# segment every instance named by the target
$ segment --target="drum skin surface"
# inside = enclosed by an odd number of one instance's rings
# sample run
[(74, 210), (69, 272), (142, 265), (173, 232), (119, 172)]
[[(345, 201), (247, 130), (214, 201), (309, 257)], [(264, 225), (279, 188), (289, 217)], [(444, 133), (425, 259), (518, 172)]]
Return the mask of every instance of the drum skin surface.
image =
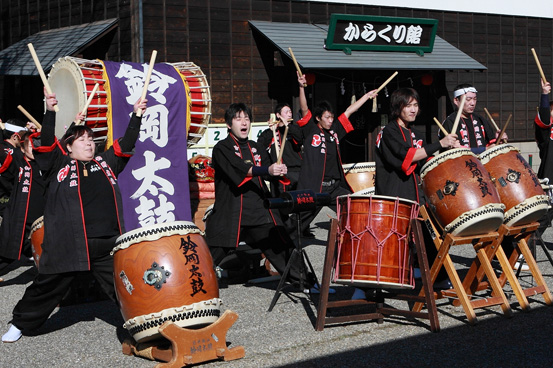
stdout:
[(418, 209), (418, 204), (408, 200), (382, 196), (349, 195), (338, 198), (339, 238), (337, 262), (334, 282), (362, 287), (399, 289), (414, 287), (414, 281), (411, 275), (411, 264), (409, 244), (410, 219), (416, 217)]
[(480, 159), (492, 177), (495, 186), (500, 196), (501, 202), (506, 206), (505, 215), (505, 223), (510, 226), (524, 225), (538, 220), (547, 212), (549, 205), (549, 199), (543, 189), (539, 180), (531, 167), (514, 146), (506, 144), (493, 147), (479, 155)]
[(432, 211), (441, 226), (446, 232), (450, 232), (454, 235), (463, 236), (486, 234), (497, 230), (503, 221), (503, 205), (488, 172), (477, 157), (468, 149), (452, 149), (438, 155), (427, 162), (422, 168), (421, 172), (422, 188)]
[(376, 162), (360, 162), (358, 163), (354, 163), (346, 164), (342, 165), (345, 175), (347, 181), (353, 190), (355, 192), (359, 192), (365, 189), (375, 187), (375, 182)]
[(171, 320), (181, 327), (201, 327), (214, 322), (219, 318), (221, 305), (217, 281), (210, 252), (199, 229), (191, 222), (180, 221), (142, 228), (126, 233), (119, 237), (113, 252), (114, 260), (114, 278), (116, 293), (126, 327), (137, 341), (145, 341), (159, 337), (157, 330), (165, 320)]

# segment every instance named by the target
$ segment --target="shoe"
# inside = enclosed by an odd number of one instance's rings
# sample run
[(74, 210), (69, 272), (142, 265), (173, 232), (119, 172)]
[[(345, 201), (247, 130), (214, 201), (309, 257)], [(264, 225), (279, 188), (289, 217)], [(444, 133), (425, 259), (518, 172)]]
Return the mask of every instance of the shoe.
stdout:
[(362, 300), (366, 299), (366, 294), (364, 290), (357, 288), (355, 288), (354, 292), (351, 298), (349, 299), (354, 300)]
[(416, 267), (418, 268), (413, 268), (413, 274), (415, 279), (421, 279), (421, 275), (420, 268)]
[[(320, 285), (317, 283), (309, 289), (305, 289), (304, 292), (305, 293), (316, 294), (320, 294)], [(336, 292), (336, 290), (332, 288), (329, 288), (328, 294), (335, 294)]]
[(518, 261), (514, 264), (513, 269), (514, 271), (518, 271), (520, 266), (520, 270), (523, 271), (530, 271), (530, 267), (525, 263), (521, 265), (521, 262)]
[(302, 237), (307, 238), (315, 238), (315, 235), (308, 229), (306, 230), (302, 233)]
[(448, 290), (452, 288), (452, 285), (449, 279), (447, 279), (437, 282), (434, 283), (433, 288), (436, 290)]
[(10, 329), (2, 336), (2, 342), (5, 343), (13, 343), (17, 341), (21, 338), (22, 334), (21, 330), (19, 330), (16, 326), (12, 325), (11, 325)]

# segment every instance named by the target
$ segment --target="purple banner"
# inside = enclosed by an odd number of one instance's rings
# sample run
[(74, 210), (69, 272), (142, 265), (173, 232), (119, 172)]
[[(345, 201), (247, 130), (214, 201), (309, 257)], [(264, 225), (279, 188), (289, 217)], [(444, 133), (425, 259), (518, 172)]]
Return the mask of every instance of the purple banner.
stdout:
[[(181, 74), (170, 64), (155, 64), (148, 87), (147, 108), (142, 119), (140, 135), (136, 144), (135, 153), (118, 179), (122, 194), (125, 225), (127, 231), (154, 224), (177, 221), (192, 221), (190, 204), (187, 153), (187, 121), (189, 117), (187, 88)], [(123, 136), (127, 127), (134, 104), (141, 96), (149, 64), (127, 63), (120, 63), (104, 61), (105, 69), (109, 82), (112, 138), (117, 139)]]

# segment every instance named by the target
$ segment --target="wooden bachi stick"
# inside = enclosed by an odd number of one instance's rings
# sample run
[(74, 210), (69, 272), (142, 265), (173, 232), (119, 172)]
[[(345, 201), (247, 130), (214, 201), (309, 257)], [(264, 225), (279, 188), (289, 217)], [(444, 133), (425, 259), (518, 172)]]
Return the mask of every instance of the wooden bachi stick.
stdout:
[(500, 132), (498, 136), (498, 142), (500, 143), (503, 139), (501, 138), (505, 132), (508, 125), (512, 117), (512, 114), (510, 114), (507, 120), (507, 121)]
[(531, 48), (531, 51), (533, 55), (539, 71), (541, 77), (544, 83), (547, 83), (544, 73), (537, 55), (534, 48)]
[[(50, 86), (48, 81), (44, 72), (32, 43), (29, 43), (28, 46), (30, 52), (38, 71), (44, 85), (49, 95), (53, 93)], [(59, 108), (57, 104), (54, 107), (54, 111), (59, 112)]]
[(20, 105), (17, 106), (17, 107), (29, 120), (30, 121), (35, 124), (36, 128), (40, 130), (42, 127), (40, 123), (24, 108)]
[(288, 133), (288, 126), (286, 126), (285, 129), (282, 140), (282, 145), (280, 149), (280, 153), (277, 160), (277, 164), (281, 164), (282, 162), (282, 157), (286, 142), (287, 135)]
[[(85, 114), (91, 102), (94, 97), (94, 95), (99, 87), (99, 85), (100, 84), (96, 83), (87, 100), (84, 107), (81, 112), (81, 115)], [(76, 126), (77, 125), (81, 125), (83, 122), (79, 120), (80, 121), (75, 121)]]
[[(300, 76), (303, 75), (300, 68), (298, 63), (292, 50), (290, 46), (288, 49), (293, 61), (296, 68)], [(304, 83), (304, 87), (307, 87), (307, 84)]]
[(451, 133), (452, 134), (456, 133), (456, 132), (458, 125), (464, 106), (466, 98), (466, 94), (463, 94), (461, 98), (460, 104), (459, 107), (454, 123)]
[[(150, 61), (149, 66), (144, 85), (142, 94), (141, 99), (142, 100), (146, 98), (148, 88), (151, 76), (155, 62), (157, 54), (157, 50), (153, 50), (152, 53)], [(142, 110), (139, 110), (137, 114), (138, 117), (142, 116)]]
[(485, 106), (484, 109), (484, 110), (486, 113), (491, 122), (494, 126), (497, 132), (498, 131), (500, 130), (493, 118), (491, 114), (489, 112)]
[(397, 71), (393, 73), (392, 76), (391, 76), (376, 90), (376, 94), (377, 93), (387, 85), (398, 73)]
[(435, 116), (434, 118), (433, 118), (435, 122), (440, 129), (446, 137), (448, 134), (448, 133), (443, 126)]

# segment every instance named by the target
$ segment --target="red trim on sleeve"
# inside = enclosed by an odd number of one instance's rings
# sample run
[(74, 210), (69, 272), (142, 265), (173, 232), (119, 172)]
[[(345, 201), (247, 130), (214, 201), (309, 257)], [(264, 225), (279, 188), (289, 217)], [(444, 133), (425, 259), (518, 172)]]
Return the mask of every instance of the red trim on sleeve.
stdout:
[(409, 149), (405, 158), (402, 164), (402, 171), (407, 175), (408, 175), (412, 174), (416, 167), (416, 164), (412, 164), (413, 160), (413, 158), (417, 149), (415, 148), (409, 148)]
[(541, 128), (550, 128), (553, 123), (553, 117), (550, 118), (550, 122), (549, 125), (544, 124), (541, 120), (539, 116), (540, 115), (536, 115), (535, 120), (534, 120), (537, 126)]
[(119, 140), (115, 140), (113, 144), (114, 150), (115, 155), (119, 157), (132, 157), (132, 154), (123, 153), (119, 143)]
[(338, 119), (346, 131), (348, 133), (354, 130), (354, 128), (348, 118), (343, 112), (338, 118)]
[(487, 147), (488, 147), (496, 143), (497, 139), (493, 138), (495, 139), (491, 139), (486, 146)]
[(306, 125), (311, 119), (312, 118), (312, 114), (310, 110), (308, 110), (307, 114), (301, 119), (297, 121), (298, 126), (302, 127)]
[(0, 167), (0, 173), (2, 173), (6, 171), (11, 164), (13, 159), (12, 155), (8, 153), (3, 163)]
[(36, 133), (31, 135), (31, 143), (32, 149), (38, 152), (43, 153), (48, 152), (52, 152), (56, 147), (57, 146), (61, 148), (61, 144), (59, 143), (57, 138), (55, 138), (55, 142), (50, 146), (41, 146), (35, 147), (33, 144), (32, 138), (35, 136), (36, 136), (40, 133)]
[(290, 180), (285, 176), (280, 179), (279, 180), (280, 183), (284, 185), (288, 185), (290, 184)]
[(251, 180), (252, 180), (253, 177), (252, 176), (248, 176), (237, 186), (240, 187)]

